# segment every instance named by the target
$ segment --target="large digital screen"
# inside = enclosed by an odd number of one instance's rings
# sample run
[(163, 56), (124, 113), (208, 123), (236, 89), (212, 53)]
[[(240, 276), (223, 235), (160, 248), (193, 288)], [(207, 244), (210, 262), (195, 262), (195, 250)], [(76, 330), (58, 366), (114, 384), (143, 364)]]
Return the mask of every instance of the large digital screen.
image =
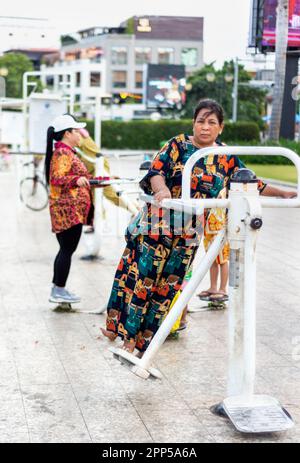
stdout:
[(186, 94), (186, 89), (185, 66), (181, 65), (172, 65), (164, 64), (158, 65), (151, 64), (147, 66), (146, 77), (147, 75), (146, 90), (146, 104), (148, 108), (164, 108), (181, 109), (185, 102)]
[[(276, 11), (278, 3), (278, 0), (264, 0), (263, 5), (263, 21), (262, 40), (261, 42), (262, 48), (275, 48), (276, 38)], [(293, 49), (300, 48), (300, 0), (289, 0), (289, 24), (288, 47)]]

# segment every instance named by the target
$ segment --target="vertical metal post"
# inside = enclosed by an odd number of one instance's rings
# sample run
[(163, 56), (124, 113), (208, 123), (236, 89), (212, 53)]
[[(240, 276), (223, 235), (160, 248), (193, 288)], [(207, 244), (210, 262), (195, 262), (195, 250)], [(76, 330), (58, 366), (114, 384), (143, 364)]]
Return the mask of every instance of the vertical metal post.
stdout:
[(69, 110), (71, 114), (74, 114), (75, 95), (75, 74), (74, 72), (70, 74), (70, 108)]
[(233, 100), (233, 105), (232, 118), (233, 122), (237, 122), (238, 108), (238, 94), (239, 74), (239, 69), (238, 58), (236, 57), (234, 64), (234, 81), (233, 96), (232, 94)]
[(252, 230), (248, 225), (246, 232), (244, 264), (244, 336), (244, 361), (243, 359), (244, 370), (242, 394), (249, 397), (254, 394), (255, 373), (256, 365), (256, 249), (257, 231)]
[(28, 73), (24, 73), (23, 78), (23, 108), (22, 112), (23, 112), (24, 133), (24, 146), (22, 146), (22, 150), (27, 151), (29, 148), (29, 144), (28, 123)]
[(261, 208), (257, 184), (248, 184), (239, 183), (232, 185), (229, 194), (231, 205), (228, 215), (228, 235), (231, 249), (230, 264), (229, 301), (229, 356), (228, 379), (228, 396), (251, 396), (254, 392), (256, 345), (256, 249), (257, 229), (252, 228), (252, 219), (261, 217)]
[(102, 104), (101, 93), (99, 92), (96, 97), (95, 110), (95, 141), (98, 147), (101, 149), (101, 126), (102, 120), (101, 122), (102, 110)]
[(242, 389), (244, 361), (243, 351), (244, 319), (242, 310), (244, 299), (244, 260), (245, 228), (245, 224), (242, 220), (246, 217), (246, 204), (244, 200), (242, 191), (233, 191), (232, 188), (229, 192), (230, 206), (228, 214), (228, 238), (231, 250), (230, 255), (229, 295), (228, 322), (229, 351), (228, 374), (227, 392), (228, 396), (239, 395)]

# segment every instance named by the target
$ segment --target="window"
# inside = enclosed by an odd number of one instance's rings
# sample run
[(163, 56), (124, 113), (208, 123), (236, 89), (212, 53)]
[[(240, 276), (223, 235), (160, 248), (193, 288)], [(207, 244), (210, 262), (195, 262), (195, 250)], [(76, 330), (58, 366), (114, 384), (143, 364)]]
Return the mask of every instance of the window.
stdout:
[(111, 62), (112, 64), (125, 65), (127, 64), (127, 48), (125, 47), (112, 47), (111, 52)]
[(54, 85), (54, 77), (50, 76), (46, 76), (46, 83), (47, 87), (53, 87)]
[(148, 48), (142, 48), (138, 47), (136, 48), (135, 49), (135, 60), (136, 64), (141, 64), (150, 63), (151, 61), (151, 48), (147, 47)]
[(135, 87), (138, 88), (143, 88), (143, 72), (139, 71), (136, 71), (135, 74)]
[(158, 48), (158, 63), (161, 64), (174, 64), (174, 49), (172, 48)]
[(186, 66), (196, 66), (197, 64), (197, 49), (195, 48), (183, 48), (181, 51), (181, 63)]
[(90, 75), (90, 86), (93, 87), (100, 87), (101, 85), (101, 73), (97, 72), (91, 72)]
[(113, 88), (125, 88), (127, 85), (127, 72), (125, 71), (113, 71)]
[(80, 72), (76, 72), (76, 87), (80, 87), (81, 83), (81, 74)]

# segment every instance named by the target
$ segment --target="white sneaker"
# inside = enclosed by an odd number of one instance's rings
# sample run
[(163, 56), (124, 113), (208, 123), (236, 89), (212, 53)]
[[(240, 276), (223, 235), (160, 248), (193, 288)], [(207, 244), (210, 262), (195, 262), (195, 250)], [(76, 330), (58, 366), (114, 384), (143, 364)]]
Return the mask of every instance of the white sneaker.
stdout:
[(81, 300), (82, 299), (74, 294), (69, 293), (68, 291), (63, 288), (59, 289), (57, 287), (53, 287), (50, 295), (49, 302), (58, 303), (69, 303), (69, 304), (73, 303), (77, 303), (81, 301)]

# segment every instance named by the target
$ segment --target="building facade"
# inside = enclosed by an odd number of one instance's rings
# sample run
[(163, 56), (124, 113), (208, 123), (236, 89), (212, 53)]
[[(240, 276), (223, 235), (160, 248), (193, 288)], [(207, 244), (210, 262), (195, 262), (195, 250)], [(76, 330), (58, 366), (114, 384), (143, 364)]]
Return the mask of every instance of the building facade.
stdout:
[(52, 65), (57, 69), (74, 71), (76, 75), (76, 98), (78, 102), (93, 99), (99, 90), (102, 94), (110, 94), (114, 97), (130, 97), (137, 103), (141, 103), (144, 91), (145, 81), (145, 70), (147, 64), (179, 64), (185, 66), (186, 74), (190, 74), (203, 66), (203, 17), (150, 16), (132, 17), (125, 21), (117, 28), (93, 28), (80, 31), (75, 34), (70, 34), (62, 37), (62, 45), (59, 56), (53, 63), (53, 55), (49, 57), (47, 69)]

